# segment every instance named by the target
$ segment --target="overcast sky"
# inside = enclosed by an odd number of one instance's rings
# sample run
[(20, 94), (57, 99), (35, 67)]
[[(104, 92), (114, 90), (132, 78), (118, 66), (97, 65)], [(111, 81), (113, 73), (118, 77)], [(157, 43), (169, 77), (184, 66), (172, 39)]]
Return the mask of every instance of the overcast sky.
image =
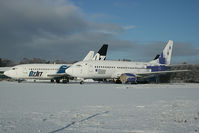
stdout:
[(93, 50), (97, 51), (104, 42), (109, 44), (107, 59), (116, 59), (127, 58), (136, 61), (149, 61), (153, 59), (155, 55), (161, 53), (168, 40), (174, 40), (174, 48), (173, 52), (172, 63), (179, 63), (184, 62), (195, 63), (199, 63), (199, 7), (199, 0), (113, 0), (57, 0), (0, 0), (0, 58), (11, 59), (17, 62), (18, 61), (25, 57), (30, 58), (38, 57), (48, 60), (62, 59), (67, 61), (82, 60), (89, 50)]

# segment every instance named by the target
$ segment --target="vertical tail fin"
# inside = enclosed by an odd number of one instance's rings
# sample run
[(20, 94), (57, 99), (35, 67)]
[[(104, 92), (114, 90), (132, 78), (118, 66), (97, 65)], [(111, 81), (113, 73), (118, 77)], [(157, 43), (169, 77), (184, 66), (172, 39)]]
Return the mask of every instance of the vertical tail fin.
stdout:
[(92, 60), (92, 59), (94, 55), (94, 51), (89, 51), (89, 52), (85, 57), (83, 60), (83, 61)]
[(159, 63), (161, 64), (165, 64), (170, 65), (172, 52), (173, 45), (173, 41), (171, 40), (169, 40), (168, 44), (167, 44), (159, 58)]
[(170, 65), (172, 52), (173, 45), (173, 41), (171, 40), (170, 39), (163, 51), (159, 57), (159, 58), (156, 59), (150, 62), (151, 63), (157, 63), (161, 64)]
[(93, 58), (93, 60), (105, 60), (106, 58), (107, 51), (108, 47), (108, 44), (104, 44), (96, 54)]

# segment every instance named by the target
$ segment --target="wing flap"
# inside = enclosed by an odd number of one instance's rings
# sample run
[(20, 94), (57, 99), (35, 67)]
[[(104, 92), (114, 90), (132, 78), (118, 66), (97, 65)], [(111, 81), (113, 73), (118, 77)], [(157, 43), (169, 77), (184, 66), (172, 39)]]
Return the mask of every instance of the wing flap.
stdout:
[(139, 73), (135, 75), (138, 77), (140, 77), (148, 75), (159, 74), (165, 74), (170, 73), (183, 72), (187, 72), (191, 70), (171, 70), (169, 71), (163, 71), (151, 72)]
[(55, 74), (50, 74), (46, 76), (53, 77), (55, 77), (53, 78), (57, 77), (70, 76), (68, 74), (64, 73), (59, 73)]

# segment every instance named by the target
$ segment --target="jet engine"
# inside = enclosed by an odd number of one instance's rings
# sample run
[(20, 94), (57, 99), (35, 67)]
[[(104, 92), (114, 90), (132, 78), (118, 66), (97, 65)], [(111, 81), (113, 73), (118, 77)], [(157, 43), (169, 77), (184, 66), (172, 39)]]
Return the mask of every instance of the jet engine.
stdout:
[(128, 73), (123, 73), (125, 74), (121, 74), (120, 79), (120, 81), (123, 83), (121, 84), (130, 83), (136, 83), (137, 80), (136, 75)]

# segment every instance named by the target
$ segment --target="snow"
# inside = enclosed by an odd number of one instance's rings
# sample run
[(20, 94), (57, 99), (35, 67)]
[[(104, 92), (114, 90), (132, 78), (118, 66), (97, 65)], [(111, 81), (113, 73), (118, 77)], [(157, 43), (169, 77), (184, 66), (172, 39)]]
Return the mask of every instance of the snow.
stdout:
[(92, 83), (86, 83), (82, 85), (78, 83), (63, 84), (49, 83), (39, 83), (23, 82), (21, 83), (4, 81), (0, 83), (0, 133), (25, 133), (29, 132), (40, 133), (67, 133), (65, 132), (74, 133), (125, 133), (169, 133), (167, 132), (177, 133), (181, 132), (188, 133), (194, 133), (199, 132), (199, 84), (188, 84), (184, 83), (178, 84), (146, 84), (130, 85), (114, 84)]

